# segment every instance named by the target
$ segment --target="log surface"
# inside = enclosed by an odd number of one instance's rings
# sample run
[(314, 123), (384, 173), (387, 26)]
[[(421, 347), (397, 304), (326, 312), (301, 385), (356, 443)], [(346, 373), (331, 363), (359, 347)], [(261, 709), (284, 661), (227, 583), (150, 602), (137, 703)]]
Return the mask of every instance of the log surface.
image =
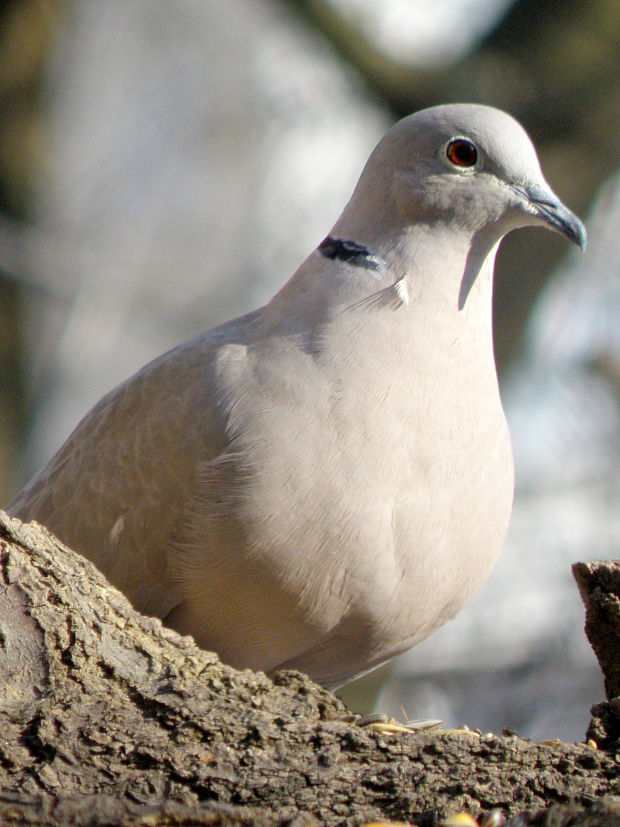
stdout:
[[(612, 724), (620, 718), (609, 703), (596, 720), (606, 748), (596, 750), (586, 744), (534, 743), (516, 736), (453, 732), (383, 735), (338, 720), (347, 710), (337, 698), (296, 672), (280, 672), (273, 681), (259, 673), (234, 670), (155, 620), (139, 615), (93, 566), (34, 523), (25, 525), (0, 513), (0, 820), (2, 824), (298, 824), (349, 825), (380, 819), (407, 821), (423, 826), (464, 808), (475, 815), (498, 806), (510, 815), (570, 802), (579, 809), (604, 796), (620, 796), (620, 748)], [(596, 823), (620, 825), (613, 801)]]

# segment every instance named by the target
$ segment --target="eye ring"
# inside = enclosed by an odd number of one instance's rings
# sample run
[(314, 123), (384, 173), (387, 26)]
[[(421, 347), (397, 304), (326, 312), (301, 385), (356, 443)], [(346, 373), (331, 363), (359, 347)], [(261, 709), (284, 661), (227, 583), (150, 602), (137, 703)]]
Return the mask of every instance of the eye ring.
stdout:
[(450, 165), (462, 170), (471, 169), (476, 166), (479, 155), (478, 150), (474, 142), (467, 138), (461, 137), (457, 137), (450, 139), (445, 146), (445, 156)]

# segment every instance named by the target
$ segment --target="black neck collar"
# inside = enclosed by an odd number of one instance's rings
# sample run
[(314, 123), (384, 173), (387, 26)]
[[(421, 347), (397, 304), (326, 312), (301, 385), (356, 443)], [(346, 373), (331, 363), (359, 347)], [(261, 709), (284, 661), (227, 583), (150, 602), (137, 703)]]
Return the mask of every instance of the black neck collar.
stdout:
[(372, 270), (378, 270), (381, 265), (381, 260), (364, 246), (351, 240), (336, 239), (328, 235), (321, 243), (318, 248), (319, 252), (324, 256), (330, 259), (343, 261), (355, 267), (360, 267)]

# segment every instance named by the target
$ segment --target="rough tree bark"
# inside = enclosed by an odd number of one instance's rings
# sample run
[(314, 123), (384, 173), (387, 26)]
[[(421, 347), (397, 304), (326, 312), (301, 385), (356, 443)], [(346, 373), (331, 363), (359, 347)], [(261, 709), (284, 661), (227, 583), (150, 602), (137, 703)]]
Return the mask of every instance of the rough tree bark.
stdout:
[(257, 825), (358, 824), (374, 819), (396, 819), (422, 825), (436, 824), (439, 818), (464, 808), (475, 814), (499, 806), (509, 815), (564, 803), (526, 823), (620, 825), (620, 805), (602, 797), (620, 795), (619, 711), (613, 703), (601, 705), (594, 727), (604, 749), (581, 744), (533, 743), (517, 736), (441, 731), (384, 735), (338, 720), (347, 710), (337, 698), (296, 672), (279, 673), (273, 681), (261, 674), (234, 671), (193, 642), (136, 613), (94, 567), (35, 524), (23, 525), (0, 512), (0, 824), (220, 824)]
[(605, 678), (605, 687), (608, 703), (597, 704), (592, 711), (593, 716), (586, 736), (594, 740), (604, 748), (615, 749), (617, 756), (620, 739), (620, 561), (593, 562), (573, 564), (573, 573), (586, 608), (585, 631), (597, 657)]

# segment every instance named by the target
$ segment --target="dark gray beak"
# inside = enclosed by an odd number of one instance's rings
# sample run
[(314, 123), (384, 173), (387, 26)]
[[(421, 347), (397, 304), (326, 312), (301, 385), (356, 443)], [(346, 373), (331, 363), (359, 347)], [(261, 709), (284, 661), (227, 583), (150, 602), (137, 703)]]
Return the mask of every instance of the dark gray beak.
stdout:
[(587, 239), (587, 235), (585, 227), (578, 217), (574, 214), (548, 189), (535, 185), (528, 185), (522, 186), (514, 185), (512, 189), (527, 202), (528, 210), (541, 219), (551, 228), (561, 233), (571, 241), (579, 245), (581, 249), (585, 250)]

